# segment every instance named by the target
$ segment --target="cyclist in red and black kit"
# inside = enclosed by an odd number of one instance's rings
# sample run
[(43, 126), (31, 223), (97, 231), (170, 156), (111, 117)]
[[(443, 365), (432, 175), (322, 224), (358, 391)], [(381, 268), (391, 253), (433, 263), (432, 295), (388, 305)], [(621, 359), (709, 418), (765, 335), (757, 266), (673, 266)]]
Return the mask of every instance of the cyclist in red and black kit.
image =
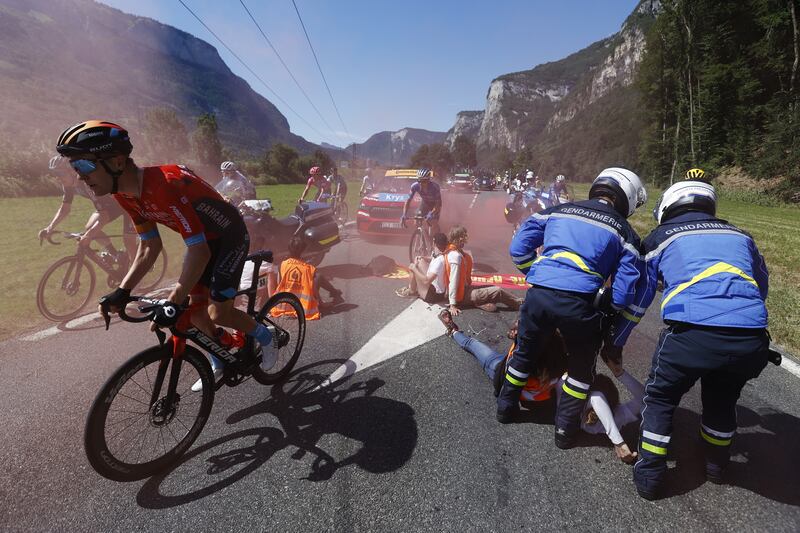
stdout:
[(313, 199), (316, 201), (320, 201), (324, 195), (330, 196), (331, 192), (331, 183), (325, 177), (320, 167), (316, 166), (310, 168), (309, 172), (310, 176), (303, 191), (303, 192), (298, 200), (298, 204), (302, 203), (312, 186), (317, 187), (317, 192)]
[[(208, 335), (215, 335), (215, 324), (240, 330), (256, 338), (262, 346), (262, 368), (269, 369), (275, 364), (276, 353), (272, 346), (272, 331), (232, 305), (249, 247), (249, 236), (241, 215), (211, 186), (186, 167), (173, 165), (139, 168), (130, 157), (132, 147), (126, 129), (111, 122), (93, 120), (80, 123), (65, 130), (58, 139), (57, 151), (68, 159), (80, 178), (98, 198), (111, 194), (132, 219), (139, 237), (137, 253), (130, 269), (117, 289), (104, 298), (113, 313), (130, 301), (130, 293), (153, 265), (163, 245), (156, 224), (161, 224), (181, 234), (187, 249), (179, 280), (167, 298), (168, 303), (159, 310), (154, 319), (156, 325), (166, 327), (173, 326), (184, 309), (184, 302), (188, 296), (193, 310), (207, 309), (209, 313), (193, 312), (193, 323)], [(216, 379), (222, 374), (221, 362), (211, 359)]]

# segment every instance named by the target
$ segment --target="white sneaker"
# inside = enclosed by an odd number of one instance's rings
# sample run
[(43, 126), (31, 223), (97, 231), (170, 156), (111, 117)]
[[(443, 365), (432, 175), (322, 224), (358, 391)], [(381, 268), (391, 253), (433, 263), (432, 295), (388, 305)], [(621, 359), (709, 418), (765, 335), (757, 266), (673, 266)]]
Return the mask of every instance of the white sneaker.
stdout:
[(273, 341), (268, 345), (261, 347), (262, 355), (260, 366), (261, 370), (266, 372), (272, 369), (275, 365), (277, 361), (279, 349), (277, 346), (277, 338), (275, 330), (273, 327), (267, 326), (273, 334)]
[[(193, 392), (198, 392), (202, 390), (202, 379), (199, 379), (192, 385), (191, 390)], [(218, 368), (213, 370), (213, 378), (215, 382), (223, 375), (223, 368)]]

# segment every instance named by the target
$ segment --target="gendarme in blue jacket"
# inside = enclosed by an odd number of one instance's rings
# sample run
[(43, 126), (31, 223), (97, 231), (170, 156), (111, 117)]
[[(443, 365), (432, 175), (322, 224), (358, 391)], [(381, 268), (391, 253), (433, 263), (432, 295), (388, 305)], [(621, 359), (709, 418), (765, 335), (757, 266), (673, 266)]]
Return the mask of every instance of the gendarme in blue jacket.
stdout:
[[(528, 283), (539, 286), (580, 293), (595, 293), (610, 276), (614, 276), (612, 296), (614, 308), (624, 309), (633, 301), (636, 284), (640, 274), (639, 238), (626, 219), (607, 203), (597, 199), (583, 201), (555, 206), (532, 215), (524, 222), (512, 240), (509, 251), (515, 265), (525, 274)], [(536, 249), (543, 244), (542, 255), (537, 257)]]
[(767, 327), (767, 313), (765, 302), (768, 291), (768, 273), (766, 265), (751, 236), (728, 222), (702, 212), (690, 212), (670, 219), (657, 227), (648, 235), (643, 244), (644, 259), (643, 268), (633, 304), (617, 323), (614, 344), (621, 347), (654, 298), (658, 282), (663, 281), (663, 296), (660, 308), (663, 321), (680, 322), (706, 326), (759, 329)]

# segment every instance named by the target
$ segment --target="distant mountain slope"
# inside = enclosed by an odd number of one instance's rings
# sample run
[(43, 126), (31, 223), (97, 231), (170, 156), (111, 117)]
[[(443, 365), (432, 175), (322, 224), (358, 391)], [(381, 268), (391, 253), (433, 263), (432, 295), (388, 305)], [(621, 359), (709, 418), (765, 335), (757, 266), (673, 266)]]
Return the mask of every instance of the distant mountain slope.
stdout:
[(641, 119), (637, 110), (638, 98), (632, 87), (645, 45), (645, 32), (661, 8), (659, 0), (642, 0), (634, 11), (624, 22), (620, 31), (558, 61), (539, 65), (532, 69), (500, 76), (491, 82), (487, 94), (485, 111), (460, 112), (448, 139), (451, 143), (457, 133), (466, 135), (476, 142), (481, 161), (490, 165), (492, 154), (502, 147), (517, 152), (523, 149), (531, 149), (543, 175), (561, 173), (587, 178), (605, 165), (614, 164), (636, 165), (638, 161), (637, 149), (641, 132)]
[[(435, 132), (421, 129), (409, 128), (404, 128), (395, 132), (384, 131), (373, 135), (363, 143), (355, 145), (357, 157), (363, 159), (371, 159), (386, 165), (400, 166), (409, 164), (411, 158), (420, 146), (426, 144), (443, 143), (448, 133), (442, 132)], [(347, 152), (352, 152), (353, 144), (347, 147)]]
[(130, 15), (90, 0), (0, 0), (0, 95), (4, 109), (0, 117), (0, 138), (20, 142), (32, 139), (44, 142), (53, 142), (64, 127), (86, 118), (103, 118), (117, 120), (131, 130), (134, 142), (148, 108), (157, 106), (172, 108), (191, 132), (198, 115), (215, 112), (223, 145), (238, 151), (257, 153), (276, 142), (284, 142), (306, 153), (316, 146), (290, 132), (287, 120), (273, 104), (258, 94), (243, 80), (232, 73), (213, 46), (184, 32), (151, 19)]

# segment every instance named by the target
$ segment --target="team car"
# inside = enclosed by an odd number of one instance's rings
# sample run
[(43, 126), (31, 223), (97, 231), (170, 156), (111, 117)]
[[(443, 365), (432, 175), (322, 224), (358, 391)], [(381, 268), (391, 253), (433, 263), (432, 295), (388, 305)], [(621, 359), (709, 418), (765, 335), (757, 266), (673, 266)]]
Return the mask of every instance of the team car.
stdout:
[(458, 173), (448, 180), (449, 188), (455, 192), (460, 191), (473, 192), (473, 181), (469, 173)]
[[(410, 195), (411, 186), (416, 180), (417, 169), (394, 169), (386, 171), (385, 176), (371, 189), (370, 193), (363, 197), (359, 206), (356, 219), (357, 228), (360, 234), (368, 235), (408, 233), (413, 228), (413, 224), (407, 224), (408, 228), (403, 228), (400, 221), (404, 205)], [(420, 201), (419, 196), (416, 196), (409, 209), (410, 214), (415, 213)]]
[(479, 177), (474, 180), (473, 185), (474, 190), (478, 190), (493, 191), (495, 187), (495, 178), (488, 175), (484, 175)]

